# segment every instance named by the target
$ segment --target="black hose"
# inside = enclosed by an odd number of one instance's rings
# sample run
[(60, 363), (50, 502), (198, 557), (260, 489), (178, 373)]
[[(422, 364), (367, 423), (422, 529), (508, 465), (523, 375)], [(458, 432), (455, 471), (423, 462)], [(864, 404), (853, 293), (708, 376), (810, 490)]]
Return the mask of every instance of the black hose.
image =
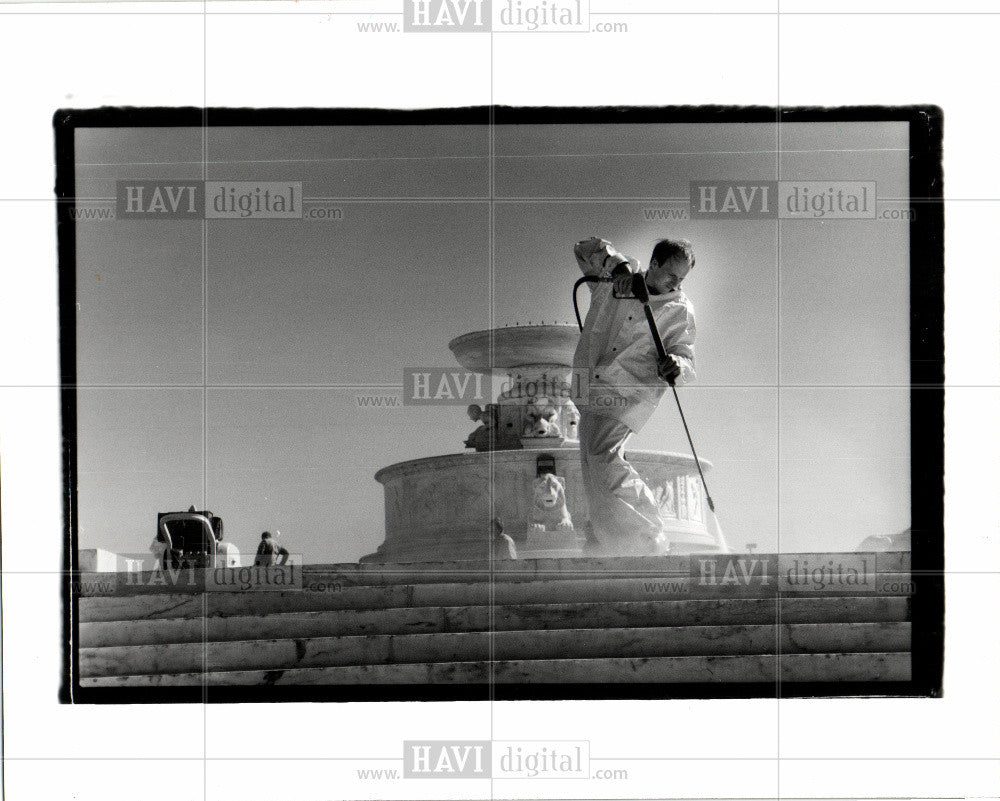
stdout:
[(579, 311), (577, 299), (577, 291), (582, 284), (589, 282), (598, 283), (604, 280), (595, 276), (585, 275), (575, 282), (573, 290), (573, 301), (574, 309), (579, 328), (582, 333), (583, 329), (583, 323)]

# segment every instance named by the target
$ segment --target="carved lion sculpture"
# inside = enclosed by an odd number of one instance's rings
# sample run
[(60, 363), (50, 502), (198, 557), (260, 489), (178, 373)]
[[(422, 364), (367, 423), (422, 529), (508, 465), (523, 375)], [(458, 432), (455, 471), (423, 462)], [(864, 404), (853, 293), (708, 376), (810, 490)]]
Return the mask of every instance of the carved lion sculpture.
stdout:
[(535, 479), (533, 489), (533, 502), (528, 527), (529, 531), (573, 531), (574, 527), (567, 507), (565, 493), (565, 479), (550, 473), (546, 474)]
[(536, 402), (528, 405), (527, 419), (522, 435), (529, 437), (559, 437), (563, 435), (557, 422), (558, 410), (552, 405), (546, 402)]

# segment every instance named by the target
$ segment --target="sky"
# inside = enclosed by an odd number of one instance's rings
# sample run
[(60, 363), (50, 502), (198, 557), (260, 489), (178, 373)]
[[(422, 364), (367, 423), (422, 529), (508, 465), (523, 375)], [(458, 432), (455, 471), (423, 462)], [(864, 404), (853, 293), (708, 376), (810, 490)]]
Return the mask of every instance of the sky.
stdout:
[[(281, 529), (284, 544), (308, 563), (350, 562), (374, 550), (383, 538), (383, 498), (373, 473), (396, 461), (457, 452), (473, 426), (461, 406), (359, 408), (358, 395), (399, 395), (405, 367), (457, 366), (446, 344), (460, 333), (530, 321), (572, 323), (573, 243), (597, 234), (646, 265), (654, 241), (666, 235), (691, 239), (698, 264), (683, 285), (697, 312), (696, 383), (680, 391), (699, 455), (714, 464), (707, 476), (722, 527), (733, 548), (755, 542), (759, 551), (850, 550), (871, 534), (890, 534), (909, 526), (908, 222), (884, 220), (650, 220), (649, 209), (679, 208), (655, 199), (685, 197), (691, 180), (860, 180), (877, 182), (879, 198), (907, 196), (907, 131), (904, 123), (741, 124), (698, 124), (497, 126), (492, 189), (487, 126), (431, 126), (211, 128), (204, 137), (208, 180), (302, 181), (305, 196), (327, 198), (343, 217), (324, 220), (104, 220), (77, 224), (79, 545), (129, 553), (145, 551), (155, 531), (156, 512), (207, 507), (225, 519), (227, 539), (252, 552), (263, 530)], [(77, 197), (114, 198), (116, 180), (200, 179), (203, 148), (202, 129), (78, 129), (76, 139)], [(687, 451), (676, 409), (668, 395), (630, 449)]]

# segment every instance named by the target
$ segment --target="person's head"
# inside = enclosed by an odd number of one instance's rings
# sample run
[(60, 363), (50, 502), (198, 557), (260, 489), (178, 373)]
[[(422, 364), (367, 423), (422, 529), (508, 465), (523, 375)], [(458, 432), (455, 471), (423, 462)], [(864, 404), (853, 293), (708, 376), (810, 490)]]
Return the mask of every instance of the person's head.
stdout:
[(272, 538), (272, 534), (268, 531), (266, 531), (261, 534), (262, 540), (268, 540)]
[(646, 278), (647, 285), (660, 292), (668, 292), (679, 288), (681, 283), (695, 265), (695, 257), (691, 243), (684, 239), (672, 239), (666, 238), (657, 242), (653, 249)]

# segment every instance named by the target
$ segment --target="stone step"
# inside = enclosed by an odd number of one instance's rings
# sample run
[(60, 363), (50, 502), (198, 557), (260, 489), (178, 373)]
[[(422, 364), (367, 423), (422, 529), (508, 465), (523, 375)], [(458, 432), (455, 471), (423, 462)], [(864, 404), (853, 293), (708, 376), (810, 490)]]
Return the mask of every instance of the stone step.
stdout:
[[(553, 558), (516, 560), (401, 563), (386, 563), (307, 565), (300, 568), (307, 583), (339, 584), (343, 587), (439, 583), (520, 582), (556, 578), (686, 577), (699, 570), (700, 560), (709, 559), (718, 562), (716, 571), (720, 579), (724, 573), (726, 560), (733, 561), (737, 569), (745, 569), (749, 573), (773, 576), (786, 572), (796, 560), (800, 566), (817, 567), (866, 559), (872, 570), (877, 573), (906, 574), (910, 571), (910, 552), (886, 552), (858, 554), (833, 553), (777, 554), (733, 554), (722, 556), (698, 556)], [(81, 573), (82, 596), (146, 594), (153, 588), (150, 573), (131, 574)], [(197, 592), (197, 587), (186, 588), (184, 583), (170, 592)], [(100, 589), (109, 583), (115, 584), (113, 589)]]
[(685, 656), (835, 652), (901, 652), (910, 649), (910, 623), (826, 623), (818, 624), (748, 625), (543, 630), (327, 637), (304, 639), (259, 639), (238, 641), (80, 648), (81, 676), (121, 675), (258, 669), (262, 670), (383, 664), (533, 659)]
[[(385, 586), (326, 587), (322, 592), (305, 586), (302, 590), (286, 592), (266, 591), (247, 592), (217, 591), (194, 594), (145, 593), (136, 595), (80, 598), (80, 620), (84, 622), (173, 618), (198, 618), (208, 615), (237, 615), (319, 611), (343, 609), (379, 609), (408, 607), (473, 606), (500, 604), (603, 603), (679, 599), (746, 598), (776, 598), (776, 583), (768, 577), (757, 577), (744, 584), (708, 585), (692, 578), (599, 578), (586, 579), (538, 579), (528, 582), (408, 584)], [(913, 581), (909, 574), (880, 574), (870, 577), (868, 586), (832, 586), (822, 590), (781, 591), (782, 597), (882, 597), (907, 595)]]
[[(493, 606), (399, 608), (248, 615), (80, 623), (80, 645), (86, 647), (278, 638), (297, 639), (330, 636), (536, 629), (649, 627), (656, 626), (775, 624), (779, 604), (775, 599), (713, 599), (707, 600), (503, 605)], [(872, 596), (845, 598), (782, 598), (779, 605), (782, 623), (906, 622), (909, 618), (908, 598)]]
[(911, 659), (908, 653), (883, 653), (873, 652), (764, 655), (524, 660), (507, 661), (376, 665), (268, 670), (248, 670), (103, 676), (80, 679), (83, 687), (241, 686), (392, 685), (482, 685), (485, 691), (490, 685), (521, 684), (620, 683), (627, 675), (629, 683), (670, 683), (715, 682), (723, 683), (828, 682), (909, 681), (911, 677)]

